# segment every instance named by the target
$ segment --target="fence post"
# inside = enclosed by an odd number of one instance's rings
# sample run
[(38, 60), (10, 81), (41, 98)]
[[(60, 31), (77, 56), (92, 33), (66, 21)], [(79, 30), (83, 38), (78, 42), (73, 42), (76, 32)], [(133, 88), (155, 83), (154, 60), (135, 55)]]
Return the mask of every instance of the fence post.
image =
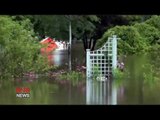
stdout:
[(86, 55), (86, 74), (87, 78), (91, 77), (91, 69), (90, 62), (91, 64), (90, 57), (90, 49), (86, 49), (87, 54)]
[(117, 67), (117, 36), (115, 35), (113, 35), (112, 44), (112, 69), (116, 69)]

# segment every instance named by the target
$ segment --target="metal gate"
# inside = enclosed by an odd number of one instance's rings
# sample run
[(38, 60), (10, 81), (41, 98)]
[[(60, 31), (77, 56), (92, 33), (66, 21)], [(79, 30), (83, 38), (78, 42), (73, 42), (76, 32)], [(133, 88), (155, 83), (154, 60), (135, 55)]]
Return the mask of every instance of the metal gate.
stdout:
[(90, 51), (90, 49), (87, 49), (86, 62), (87, 60), (86, 65), (87, 63), (86, 68), (87, 79), (88, 78), (96, 77), (103, 78), (101, 77), (105, 78), (104, 77), (108, 79), (111, 77), (113, 69), (115, 69), (117, 66), (117, 39), (116, 35), (112, 35), (114, 36), (108, 38), (107, 42), (99, 49), (98, 50)]

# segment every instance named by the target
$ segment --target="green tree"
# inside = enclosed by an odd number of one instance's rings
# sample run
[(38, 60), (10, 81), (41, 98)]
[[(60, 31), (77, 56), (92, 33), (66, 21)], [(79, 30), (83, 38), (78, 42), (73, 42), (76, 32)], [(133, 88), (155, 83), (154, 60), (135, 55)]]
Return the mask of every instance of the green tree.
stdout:
[[(99, 47), (105, 43), (109, 37), (113, 35), (117, 35), (120, 39), (118, 42), (118, 52), (124, 54), (133, 54), (150, 50), (151, 47), (152, 49), (152, 45), (156, 44), (160, 40), (159, 25), (159, 21), (160, 17), (158, 16), (152, 16), (152, 17), (146, 20), (147, 21), (142, 21), (139, 23), (132, 24), (127, 26), (127, 25), (120, 26), (116, 26), (112, 28), (111, 28), (107, 31), (106, 31), (101, 39), (99, 39), (98, 46)], [(143, 17), (145, 16), (141, 16), (141, 18)]]
[(13, 20), (13, 17), (7, 16), (0, 16), (0, 33), (1, 31), (0, 38), (0, 50), (1, 48), (0, 57), (0, 74), (1, 78), (5, 78), (5, 77), (9, 78), (14, 77), (20, 77), (24, 74), (23, 73), (32, 71), (39, 72), (47, 70), (49, 68), (46, 58), (45, 58), (39, 54), (39, 53), (41, 46), (37, 40), (35, 36), (34, 32), (32, 28), (32, 24), (31, 24), (29, 19), (22, 20), (18, 21)]
[[(69, 35), (69, 21), (71, 21), (72, 25), (72, 37), (74, 40), (74, 38), (83, 40), (84, 45), (84, 49), (91, 48), (93, 49), (94, 48), (96, 39), (93, 40), (94, 36), (95, 36), (94, 32), (95, 28), (96, 28), (95, 23), (99, 21), (98, 17), (95, 15), (34, 15), (31, 17), (30, 15), (30, 18), (32, 22), (34, 25), (34, 29), (40, 36), (44, 36), (44, 35), (52, 37), (59, 39), (62, 39), (68, 41)], [(90, 39), (89, 43), (88, 43), (87, 39)], [(41, 38), (42, 40), (42, 37)]]

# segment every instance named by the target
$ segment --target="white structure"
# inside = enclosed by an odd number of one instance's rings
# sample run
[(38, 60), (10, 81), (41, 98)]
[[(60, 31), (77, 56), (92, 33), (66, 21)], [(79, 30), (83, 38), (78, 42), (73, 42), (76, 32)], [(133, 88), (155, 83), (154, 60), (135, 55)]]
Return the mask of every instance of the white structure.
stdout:
[[(104, 45), (104, 46), (97, 50), (91, 51), (89, 50), (91, 49), (87, 49), (86, 59), (87, 63), (86, 61), (86, 65), (87, 71), (86, 69), (87, 78), (89, 78), (93, 77), (94, 74), (98, 72), (98, 74), (99, 76), (96, 77), (104, 77), (108, 79), (109, 79), (112, 73), (113, 69), (115, 69), (117, 66), (117, 39), (119, 39), (115, 36), (117, 35), (113, 35), (113, 36), (108, 38), (108, 40)], [(95, 70), (95, 66), (97, 67), (96, 72)]]
[(55, 43), (57, 44), (58, 48), (55, 50), (63, 50), (67, 49), (67, 43), (64, 41), (59, 41), (61, 42), (57, 41)]

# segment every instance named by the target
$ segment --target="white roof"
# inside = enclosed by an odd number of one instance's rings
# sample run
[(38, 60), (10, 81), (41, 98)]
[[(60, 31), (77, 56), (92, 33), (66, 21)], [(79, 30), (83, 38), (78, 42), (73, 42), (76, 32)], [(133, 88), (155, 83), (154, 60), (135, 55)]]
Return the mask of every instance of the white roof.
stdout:
[(50, 37), (48, 37), (46, 38), (39, 42), (41, 43), (48, 39)]

